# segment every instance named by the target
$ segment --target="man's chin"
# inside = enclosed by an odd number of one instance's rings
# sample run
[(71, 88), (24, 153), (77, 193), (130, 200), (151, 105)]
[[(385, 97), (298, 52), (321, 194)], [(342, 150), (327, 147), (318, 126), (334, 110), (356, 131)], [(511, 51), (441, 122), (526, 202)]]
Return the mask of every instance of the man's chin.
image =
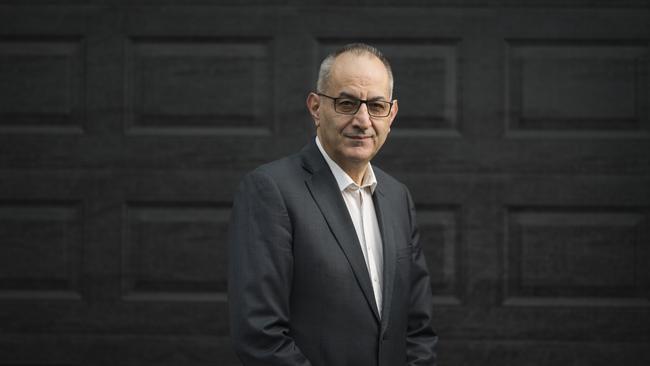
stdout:
[(374, 155), (372, 149), (365, 147), (350, 147), (345, 149), (345, 153), (344, 155), (347, 160), (352, 161), (359, 163), (368, 162)]

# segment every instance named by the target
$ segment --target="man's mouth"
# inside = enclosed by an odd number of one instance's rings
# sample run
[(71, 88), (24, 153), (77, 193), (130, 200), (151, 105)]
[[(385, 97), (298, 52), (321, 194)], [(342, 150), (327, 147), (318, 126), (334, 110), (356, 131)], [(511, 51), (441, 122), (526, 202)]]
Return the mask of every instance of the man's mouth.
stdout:
[(352, 139), (359, 140), (368, 139), (372, 137), (371, 135), (343, 135), (346, 137)]

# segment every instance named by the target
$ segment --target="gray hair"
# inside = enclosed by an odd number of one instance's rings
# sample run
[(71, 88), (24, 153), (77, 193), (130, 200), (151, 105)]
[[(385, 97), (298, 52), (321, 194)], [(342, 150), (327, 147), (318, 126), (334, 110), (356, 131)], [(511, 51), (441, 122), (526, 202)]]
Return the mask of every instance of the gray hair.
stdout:
[(362, 43), (351, 43), (340, 48), (329, 54), (321, 63), (316, 88), (317, 92), (321, 93), (325, 93), (330, 79), (332, 66), (336, 58), (341, 54), (349, 52), (355, 55), (372, 55), (378, 58), (382, 62), (386, 69), (389, 81), (389, 98), (392, 98), (393, 86), (393, 76), (390, 64), (387, 58), (375, 47)]

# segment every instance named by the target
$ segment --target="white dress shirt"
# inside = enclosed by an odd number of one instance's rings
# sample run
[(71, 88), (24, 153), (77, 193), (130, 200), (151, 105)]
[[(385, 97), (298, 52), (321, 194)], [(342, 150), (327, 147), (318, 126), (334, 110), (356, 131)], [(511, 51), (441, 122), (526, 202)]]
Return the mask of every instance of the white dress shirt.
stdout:
[(317, 136), (316, 143), (321, 153), (325, 159), (336, 180), (353, 223), (365, 260), (370, 277), (377, 306), (380, 314), (382, 309), (383, 261), (382, 241), (372, 196), (377, 185), (376, 178), (371, 165), (369, 164), (360, 186), (334, 161), (328, 155), (322, 146)]

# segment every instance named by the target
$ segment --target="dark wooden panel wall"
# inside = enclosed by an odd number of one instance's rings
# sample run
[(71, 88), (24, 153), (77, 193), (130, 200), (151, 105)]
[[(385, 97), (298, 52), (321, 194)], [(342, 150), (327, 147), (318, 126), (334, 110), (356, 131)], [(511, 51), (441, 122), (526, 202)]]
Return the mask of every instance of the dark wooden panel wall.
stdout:
[(303, 103), (314, 83), (319, 59), (336, 46), (359, 39), (379, 46), (393, 60), (400, 111), (389, 141), (375, 162), (408, 184), (414, 194), (432, 275), (442, 365), (649, 365), (650, 361), (650, 15), (647, 1), (281, 1), (77, 1), (5, 1), (0, 4), (0, 365), (238, 365), (228, 343), (225, 249), (232, 192), (243, 173), (262, 163), (298, 150), (314, 133)]

